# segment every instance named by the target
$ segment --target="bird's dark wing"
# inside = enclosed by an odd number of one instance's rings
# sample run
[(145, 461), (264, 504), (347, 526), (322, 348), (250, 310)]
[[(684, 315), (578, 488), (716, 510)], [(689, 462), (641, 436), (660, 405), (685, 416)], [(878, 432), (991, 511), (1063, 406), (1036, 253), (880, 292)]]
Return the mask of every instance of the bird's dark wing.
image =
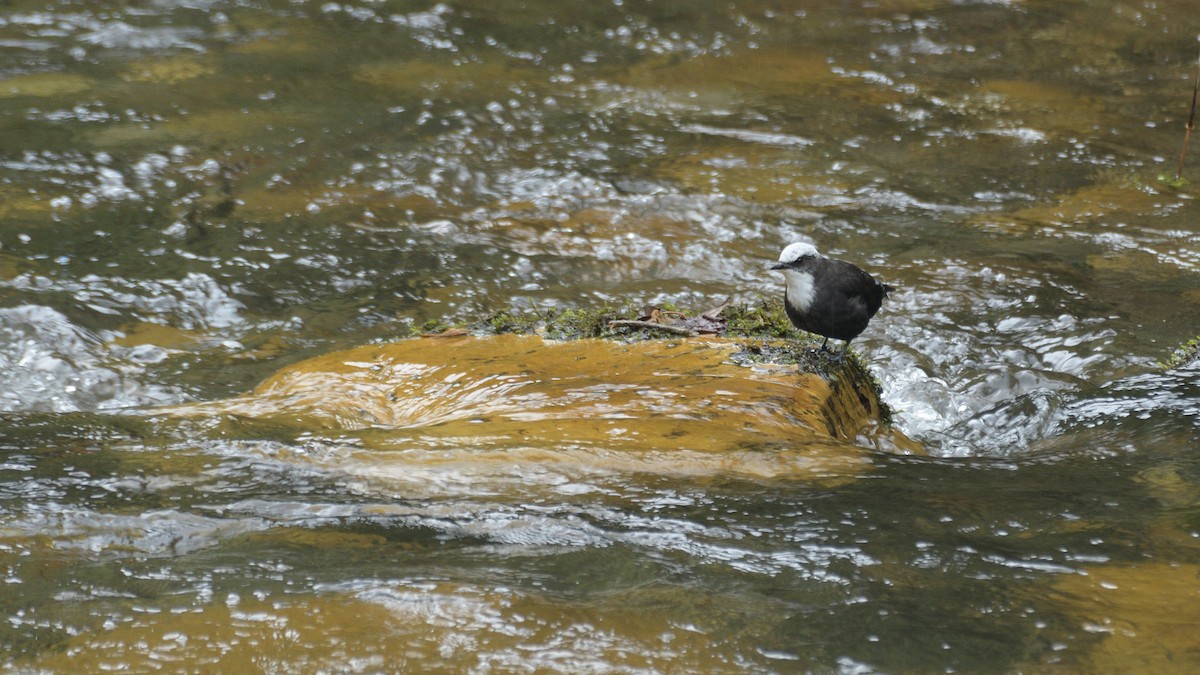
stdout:
[(834, 260), (815, 279), (815, 284), (821, 291), (814, 307), (810, 308), (810, 314), (824, 317), (824, 324), (820, 333), (840, 339), (851, 339), (860, 333), (879, 309), (885, 296), (885, 288), (870, 275), (852, 264)]
[(871, 316), (877, 312), (884, 298), (891, 287), (880, 283), (865, 271), (852, 264), (834, 260), (828, 268), (827, 280), (823, 279), (817, 280), (819, 286), (825, 284), (845, 301), (853, 301), (857, 299), (868, 307)]

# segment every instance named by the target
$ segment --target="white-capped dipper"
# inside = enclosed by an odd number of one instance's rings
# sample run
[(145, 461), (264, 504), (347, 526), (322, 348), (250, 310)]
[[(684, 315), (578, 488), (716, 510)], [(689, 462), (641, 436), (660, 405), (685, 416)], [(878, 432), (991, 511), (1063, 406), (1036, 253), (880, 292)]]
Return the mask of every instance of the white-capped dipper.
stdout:
[(842, 351), (833, 358), (839, 361), (844, 358), (850, 341), (862, 333), (893, 287), (879, 282), (865, 271), (850, 263), (825, 257), (811, 244), (800, 242), (787, 246), (771, 269), (782, 271), (786, 284), (784, 304), (787, 315), (793, 324), (802, 330), (824, 336), (821, 351), (826, 351), (829, 337), (845, 341)]

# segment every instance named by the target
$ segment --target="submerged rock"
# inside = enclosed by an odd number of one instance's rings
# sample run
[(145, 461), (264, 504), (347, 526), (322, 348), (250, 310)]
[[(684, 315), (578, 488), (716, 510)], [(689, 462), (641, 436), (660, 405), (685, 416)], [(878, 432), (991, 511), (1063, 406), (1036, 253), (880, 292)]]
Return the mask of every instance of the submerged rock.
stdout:
[[(135, 672), (174, 670), (226, 672), (347, 672), (347, 664), (362, 664), (367, 672), (487, 672), (502, 664), (501, 671), (572, 672), (581, 670), (580, 663), (603, 663), (620, 672), (724, 672), (741, 657), (737, 643), (699, 630), (678, 630), (678, 617), (746, 623), (746, 616), (731, 617), (746, 601), (720, 596), (726, 602), (714, 609), (711, 597), (684, 586), (606, 593), (584, 604), (541, 589), (403, 578), (376, 582), (372, 580), (328, 584), (319, 592), (292, 590), (284, 597), (263, 599), (249, 593), (222, 592), (214, 600), (189, 606), (178, 600), (170, 611), (145, 611), (143, 599), (107, 598), (105, 606), (122, 618), (101, 630), (80, 631), (64, 638), (59, 649), (43, 650), (31, 659), (15, 661), (17, 672), (89, 672), (120, 669)], [(293, 546), (324, 546), (333, 560), (386, 546), (388, 542), (356, 541), (313, 534)], [(531, 654), (532, 667), (514, 666), (516, 654)], [(650, 596), (654, 603), (637, 601)]]
[[(1053, 593), (1048, 596), (1063, 612), (1067, 625), (1078, 626), (1092, 644), (1087, 650), (1068, 661), (1055, 663), (1068, 671), (1116, 673), (1123, 672), (1192, 673), (1200, 659), (1200, 651), (1195, 638), (1195, 627), (1200, 619), (1200, 593), (1196, 581), (1200, 576), (1200, 566), (1193, 563), (1170, 563), (1146, 561), (1140, 563), (1086, 567), (1073, 574), (1062, 574), (1055, 577)], [(1041, 670), (1041, 664), (1030, 664), (1029, 671)]]
[[(625, 342), (592, 339), (549, 341), (528, 334), (438, 339), (415, 339), (356, 348), (306, 360), (278, 371), (245, 397), (163, 410), (171, 415), (218, 421), (229, 433), (246, 434), (246, 423), (264, 423), (278, 432), (320, 433), (352, 445), (358, 454), (385, 451), (421, 453), (431, 462), (562, 462), (602, 470), (754, 475), (762, 477), (845, 474), (845, 469), (868, 464), (870, 457), (861, 445), (919, 453), (918, 446), (880, 422), (881, 405), (866, 372), (848, 367), (820, 375), (795, 364), (772, 364), (763, 359), (773, 347), (757, 343), (751, 350), (735, 340), (711, 338)], [(378, 453), (361, 468), (363, 476), (388, 472)]]

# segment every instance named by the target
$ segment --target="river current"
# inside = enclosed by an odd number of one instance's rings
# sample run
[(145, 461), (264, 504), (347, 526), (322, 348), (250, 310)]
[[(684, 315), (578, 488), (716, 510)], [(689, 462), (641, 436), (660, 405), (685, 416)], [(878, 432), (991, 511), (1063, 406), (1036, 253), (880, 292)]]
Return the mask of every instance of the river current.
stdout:
[[(0, 621), (0, 665), (13, 672), (920, 672), (1194, 672), (1200, 659), (1200, 370), (1164, 365), (1200, 328), (1199, 157), (1173, 181), (1192, 94), (1200, 17), (1189, 2), (548, 2), (251, 1), (15, 2), (0, 7)], [(782, 294), (782, 280), (767, 268), (786, 244), (800, 239), (865, 268), (897, 289), (856, 345), (881, 383), (901, 430), (929, 450), (928, 458), (869, 451), (866, 465), (812, 480), (748, 476), (597, 452), (580, 461), (537, 463), (559, 448), (530, 448), (521, 461), (469, 447), (447, 456), (408, 447), (375, 455), (322, 428), (303, 434), (249, 423), (165, 422), (154, 410), (242, 395), (278, 369), (312, 356), (407, 335), (430, 320), (454, 324), (506, 310), (661, 304), (707, 308), (730, 296), (747, 303)]]

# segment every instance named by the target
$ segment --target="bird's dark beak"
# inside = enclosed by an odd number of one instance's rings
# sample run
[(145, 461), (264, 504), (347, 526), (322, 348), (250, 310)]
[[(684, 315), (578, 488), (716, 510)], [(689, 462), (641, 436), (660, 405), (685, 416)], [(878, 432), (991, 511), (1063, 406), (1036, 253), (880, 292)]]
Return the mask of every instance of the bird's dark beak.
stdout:
[(782, 263), (777, 263), (772, 265), (769, 269), (772, 270), (781, 270), (790, 267), (786, 264)]

